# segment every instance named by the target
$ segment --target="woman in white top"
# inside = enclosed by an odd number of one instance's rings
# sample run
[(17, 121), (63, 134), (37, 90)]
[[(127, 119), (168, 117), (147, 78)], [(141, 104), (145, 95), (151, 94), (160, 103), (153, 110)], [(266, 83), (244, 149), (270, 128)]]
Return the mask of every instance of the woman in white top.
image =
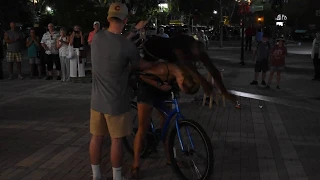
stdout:
[(60, 30), (60, 36), (57, 40), (57, 47), (59, 50), (59, 54), (61, 66), (62, 81), (70, 81), (70, 61), (67, 57), (68, 51), (69, 38), (66, 35), (66, 29), (62, 28)]

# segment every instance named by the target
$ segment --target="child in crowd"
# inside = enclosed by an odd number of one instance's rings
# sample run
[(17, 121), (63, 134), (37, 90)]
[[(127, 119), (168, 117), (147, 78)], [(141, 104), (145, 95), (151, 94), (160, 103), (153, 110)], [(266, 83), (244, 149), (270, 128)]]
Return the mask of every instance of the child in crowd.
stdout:
[(287, 54), (287, 49), (284, 45), (285, 41), (284, 39), (278, 39), (277, 41), (277, 45), (273, 47), (273, 48), (271, 51), (271, 58), (270, 73), (268, 81), (266, 88), (270, 88), (270, 85), (272, 81), (274, 73), (277, 72), (277, 84), (276, 88), (279, 89), (280, 89), (279, 85), (281, 76), (281, 72), (284, 71), (285, 65), (285, 57)]

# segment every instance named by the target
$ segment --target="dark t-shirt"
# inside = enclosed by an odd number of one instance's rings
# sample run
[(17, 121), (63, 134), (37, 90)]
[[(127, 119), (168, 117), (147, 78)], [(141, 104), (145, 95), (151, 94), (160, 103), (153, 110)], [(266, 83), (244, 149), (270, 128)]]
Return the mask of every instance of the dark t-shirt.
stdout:
[(283, 46), (284, 47), (275, 46), (272, 50), (272, 54), (271, 65), (274, 66), (284, 66), (285, 64), (285, 57), (287, 53), (287, 48)]
[(130, 109), (130, 96), (128, 84), (129, 70), (130, 72), (129, 65), (136, 66), (141, 57), (138, 50), (133, 43), (121, 35), (112, 33), (108, 31), (102, 30), (95, 34), (91, 46), (91, 57), (93, 77), (91, 101), (91, 109), (101, 113), (112, 115), (119, 115), (128, 112)]
[(256, 61), (259, 62), (263, 61), (268, 60), (270, 51), (271, 50), (271, 46), (269, 42), (259, 42), (257, 46), (257, 50), (256, 48), (257, 53), (257, 57)]
[(75, 48), (79, 48), (83, 46), (81, 43), (81, 37), (74, 37), (73, 43), (73, 47)]

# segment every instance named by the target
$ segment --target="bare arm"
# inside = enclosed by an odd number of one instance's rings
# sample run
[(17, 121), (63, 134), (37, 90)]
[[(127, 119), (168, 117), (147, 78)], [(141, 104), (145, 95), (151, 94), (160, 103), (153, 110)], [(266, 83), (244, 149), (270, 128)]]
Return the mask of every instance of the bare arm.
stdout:
[(44, 40), (45, 35), (44, 34), (41, 40), (41, 46), (46, 50), (48, 50), (49, 49), (45, 43)]
[(177, 57), (181, 64), (184, 64), (190, 71), (194, 72), (195, 76), (199, 79), (200, 83), (204, 90), (205, 94), (209, 95), (210, 94), (212, 93), (213, 87), (197, 70), (196, 67), (193, 66), (191, 62), (185, 62), (185, 58), (186, 59), (183, 52), (180, 50), (175, 50), (175, 53)]
[(56, 45), (57, 49), (60, 49), (62, 46), (61, 40), (59, 39), (56, 40)]
[(37, 36), (34, 41), (34, 42), (36, 45), (36, 46), (40, 47), (40, 44), (39, 37)]
[(139, 64), (133, 65), (131, 67), (131, 71), (142, 70), (147, 70), (154, 66), (155, 62), (149, 62), (142, 59), (140, 59), (138, 63)]
[(33, 40), (31, 38), (27, 38), (26, 43), (26, 47), (29, 47), (33, 42)]
[(70, 37), (69, 42), (70, 45), (73, 45), (74, 36), (74, 32), (73, 32)]
[(126, 39), (130, 40), (130, 39), (136, 35), (136, 34), (137, 33), (131, 32), (127, 35)]
[(16, 42), (16, 40), (11, 40), (6, 32), (4, 35), (4, 39), (6, 43), (10, 44)]

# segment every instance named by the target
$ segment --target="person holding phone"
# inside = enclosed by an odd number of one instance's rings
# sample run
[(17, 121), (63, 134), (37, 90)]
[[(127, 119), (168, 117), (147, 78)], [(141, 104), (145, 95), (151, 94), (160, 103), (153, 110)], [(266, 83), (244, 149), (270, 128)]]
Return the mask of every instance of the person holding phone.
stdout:
[(85, 54), (83, 44), (84, 46), (84, 37), (82, 31), (80, 30), (80, 26), (76, 25), (75, 25), (73, 29), (73, 31), (70, 37), (70, 45), (73, 46), (75, 52), (75, 56), (70, 61), (70, 77), (74, 80), (78, 77), (80, 78), (85, 77)]
[(40, 43), (39, 38), (40, 37), (36, 36), (35, 29), (30, 29), (30, 37), (28, 37), (26, 41), (26, 45), (28, 49), (28, 55), (30, 67), (30, 78), (33, 78), (34, 71), (35, 65), (36, 65), (38, 72), (38, 77), (40, 80), (41, 76), (41, 65), (40, 60), (38, 57), (38, 52), (40, 48)]

